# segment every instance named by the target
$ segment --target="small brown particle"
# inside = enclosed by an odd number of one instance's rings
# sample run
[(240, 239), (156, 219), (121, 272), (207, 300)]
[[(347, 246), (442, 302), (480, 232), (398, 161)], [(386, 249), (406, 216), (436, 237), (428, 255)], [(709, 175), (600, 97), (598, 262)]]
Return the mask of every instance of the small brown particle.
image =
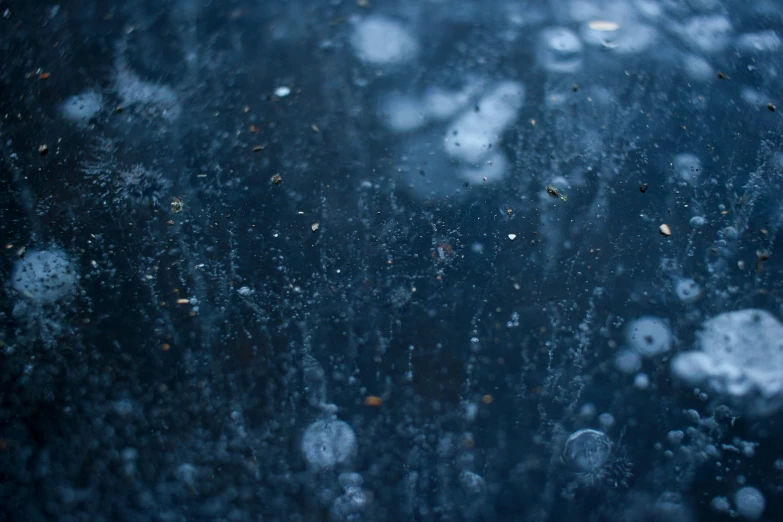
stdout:
[(165, 344), (162, 344), (161, 349), (165, 352), (169, 351), (171, 347), (171, 345), (167, 343), (163, 343)]
[(176, 223), (172, 220), (168, 220), (167, 223), (168, 226), (172, 226)]
[(372, 395), (369, 395), (364, 398), (364, 405), (368, 406), (377, 407), (381, 406), (383, 403), (383, 399), (380, 397)]
[(491, 404), (493, 402), (494, 398), (491, 394), (485, 394), (482, 398), (482, 402), (487, 405)]
[(48, 154), (49, 150), (47, 145), (45, 144), (43, 144), (38, 147), (38, 151), (41, 156), (45, 156)]
[(251, 125), (249, 129), (249, 132), (256, 134), (259, 132), (259, 128), (255, 125)]
[(183, 305), (185, 304), (189, 304), (189, 299), (185, 298), (179, 298), (181, 299), (177, 299), (177, 304)]
[(506, 209), (506, 213), (509, 215), (511, 215), (513, 213), (513, 209), (509, 207)]
[(272, 184), (278, 185), (279, 184), (282, 182), (282, 176), (278, 173), (277, 173), (273, 175), (270, 180)]
[(173, 199), (172, 197), (171, 208), (172, 212), (177, 213), (181, 212), (182, 211), (184, 207), (184, 203), (183, 202), (180, 198), (174, 197)]
[(776, 110), (776, 106), (774, 104), (770, 103), (768, 103), (767, 108), (770, 110), (768, 111), (774, 112)]
[(642, 183), (639, 188), (640, 192), (645, 194), (648, 188), (648, 184), (646, 183)]
[(38, 79), (41, 80), (46, 80), (50, 78), (51, 74), (49, 72), (46, 72), (39, 74)]

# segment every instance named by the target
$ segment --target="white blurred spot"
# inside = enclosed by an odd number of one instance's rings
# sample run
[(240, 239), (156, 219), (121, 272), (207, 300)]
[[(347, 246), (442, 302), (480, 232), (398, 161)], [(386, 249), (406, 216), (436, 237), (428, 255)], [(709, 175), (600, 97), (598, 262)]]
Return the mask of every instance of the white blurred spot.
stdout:
[(748, 52), (769, 52), (767, 53), (779, 52), (783, 46), (779, 35), (773, 30), (767, 30), (754, 33), (748, 33), (738, 36), (736, 44), (739, 49)]
[(537, 59), (540, 66), (550, 71), (565, 73), (574, 72), (580, 69), (582, 65), (582, 58), (583, 44), (577, 35), (569, 29), (562, 27), (552, 27), (543, 30), (539, 36)]
[(65, 253), (59, 250), (43, 250), (29, 252), (16, 262), (11, 277), (13, 288), (28, 299), (39, 304), (51, 304), (71, 294), (77, 282), (77, 275)]
[(620, 26), (617, 22), (606, 20), (596, 20), (588, 22), (588, 28), (594, 31), (605, 32), (613, 32), (618, 30)]
[(685, 435), (683, 431), (679, 430), (671, 430), (667, 435), (667, 439), (670, 444), (675, 445), (680, 445)]
[(706, 218), (705, 218), (701, 216), (695, 216), (690, 219), (689, 223), (693, 228), (697, 228), (705, 225), (707, 222)]
[(497, 151), (476, 166), (474, 167), (463, 167), (458, 171), (461, 178), (472, 184), (480, 184), (486, 182), (488, 183), (500, 180), (506, 172), (508, 165), (508, 161), (504, 153)]
[(603, 45), (612, 49), (614, 53), (621, 54), (638, 54), (650, 48), (658, 38), (658, 33), (653, 27), (643, 24), (627, 24), (620, 30), (614, 33), (604, 33), (608, 35), (614, 35), (614, 39), (606, 39)]
[(743, 87), (741, 90), (741, 96), (745, 102), (750, 105), (758, 107), (762, 106), (766, 106), (769, 101), (769, 97), (762, 92), (750, 87)]
[(701, 288), (693, 279), (687, 278), (680, 278), (675, 285), (675, 293), (680, 300), (686, 303), (691, 303), (697, 300), (701, 293)]
[(714, 392), (727, 397), (750, 414), (763, 415), (777, 411), (783, 404), (783, 325), (770, 313), (755, 308), (721, 314), (705, 322), (699, 336), (698, 345), (699, 351), (684, 352), (675, 357), (671, 366), (673, 374), (690, 385), (707, 385)]
[(328, 469), (346, 463), (355, 455), (357, 447), (356, 436), (350, 426), (345, 422), (337, 420), (323, 420), (315, 422), (308, 427), (304, 433), (301, 445), (301, 450), (304, 457), (311, 466), (318, 469)]
[(608, 430), (615, 425), (615, 419), (613, 415), (607, 412), (599, 414), (599, 422), (604, 430)]
[(707, 60), (700, 56), (688, 53), (683, 56), (683, 66), (689, 78), (695, 81), (706, 81), (713, 78), (713, 68)]
[(689, 153), (680, 153), (675, 156), (673, 162), (675, 173), (684, 181), (692, 184), (697, 180), (701, 171), (701, 161), (695, 154)]
[(168, 86), (143, 80), (126, 68), (121, 68), (118, 72), (115, 81), (116, 88), (122, 106), (135, 108), (148, 117), (161, 117), (168, 120), (177, 119), (181, 112), (181, 105), (175, 92)]
[(720, 52), (728, 45), (733, 29), (732, 25), (725, 16), (717, 15), (704, 15), (691, 18), (681, 29), (682, 36), (688, 42), (697, 50), (708, 53)]
[(581, 0), (575, 0), (569, 3), (569, 14), (572, 20), (582, 22), (599, 17), (602, 13), (601, 9), (597, 6), (587, 1)]
[(626, 374), (633, 374), (641, 368), (641, 357), (635, 352), (628, 350), (620, 350), (615, 357), (615, 365), (618, 370)]
[(653, 317), (642, 317), (631, 322), (628, 326), (626, 331), (627, 341), (632, 348), (638, 353), (644, 357), (653, 357), (666, 352), (671, 349), (672, 337), (671, 332), (663, 320)]
[(62, 103), (61, 108), (61, 113), (66, 119), (75, 123), (83, 124), (88, 122), (92, 118), (102, 109), (103, 103), (103, 99), (102, 95), (94, 91), (89, 90), (76, 95), (72, 96)]
[(563, 458), (568, 466), (574, 471), (584, 473), (593, 472), (605, 464), (609, 459), (611, 455), (612, 443), (604, 433), (593, 429), (582, 429), (571, 434), (566, 441)]
[(748, 519), (754, 520), (760, 518), (764, 511), (766, 503), (764, 496), (759, 490), (753, 487), (744, 487), (735, 492), (734, 499), (737, 511), (740, 515)]
[(731, 507), (729, 502), (727, 498), (722, 496), (717, 496), (712, 499), (710, 504), (711, 508), (715, 511), (720, 512), (728, 512)]
[(523, 86), (515, 82), (507, 81), (499, 84), (480, 100), (475, 107), (468, 110), (453, 123), (447, 131), (444, 139), (446, 152), (453, 158), (462, 160), (475, 165), (488, 154), (492, 147), (497, 146), (503, 132), (516, 118), (519, 110), (523, 104), (525, 91)]
[(426, 92), (422, 101), (423, 108), (431, 118), (441, 120), (452, 116), (468, 102), (475, 89), (473, 88), (466, 88), (460, 91), (449, 91), (438, 88), (431, 88)]
[(362, 61), (380, 65), (401, 63), (410, 60), (417, 54), (418, 45), (410, 31), (397, 21), (381, 16), (375, 16), (362, 20), (357, 24), (351, 37), (351, 44), (358, 58)]
[(634, 387), (640, 390), (645, 390), (649, 387), (650, 383), (649, 376), (644, 373), (640, 373), (635, 376), (634, 381)]
[(392, 94), (382, 101), (380, 109), (382, 120), (392, 131), (399, 133), (409, 132), (417, 129), (426, 123), (426, 116), (420, 103), (414, 98), (397, 94)]
[(345, 489), (344, 494), (337, 498), (333, 504), (330, 513), (330, 519), (334, 521), (352, 521), (365, 519), (362, 514), (367, 508), (370, 503), (370, 496), (360, 487), (350, 486)]
[(475, 496), (481, 494), (485, 491), (486, 487), (484, 478), (473, 472), (462, 470), (459, 475), (459, 481), (464, 493)]

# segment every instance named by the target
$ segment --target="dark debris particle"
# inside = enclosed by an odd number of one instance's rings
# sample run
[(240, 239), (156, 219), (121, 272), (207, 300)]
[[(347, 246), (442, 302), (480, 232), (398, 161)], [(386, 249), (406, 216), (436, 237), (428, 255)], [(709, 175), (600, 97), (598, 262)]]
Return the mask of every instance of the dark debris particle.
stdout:
[(41, 156), (45, 156), (48, 154), (49, 150), (47, 145), (45, 144), (43, 144), (38, 147), (38, 151)]
[(774, 104), (770, 103), (768, 103), (767, 107), (771, 112), (775, 112), (776, 108), (776, 106)]
[(252, 148), (253, 152), (261, 152), (264, 150), (264, 146), (262, 145), (257, 145)]
[(282, 176), (278, 173), (277, 173), (273, 175), (270, 180), (272, 184), (278, 185), (279, 184), (282, 182)]
[(723, 72), (718, 72), (717, 74), (717, 78), (720, 79), (726, 79), (727, 77), (727, 75)]
[(572, 90), (573, 92), (577, 92), (579, 89), (579, 88), (578, 84), (574, 83), (572, 86)]
[(770, 253), (766, 251), (760, 250), (757, 253), (757, 258), (755, 266), (755, 270), (758, 274), (761, 272), (763, 263), (770, 259)]
[(646, 183), (642, 183), (639, 188), (640, 192), (645, 194), (648, 189), (648, 184)]

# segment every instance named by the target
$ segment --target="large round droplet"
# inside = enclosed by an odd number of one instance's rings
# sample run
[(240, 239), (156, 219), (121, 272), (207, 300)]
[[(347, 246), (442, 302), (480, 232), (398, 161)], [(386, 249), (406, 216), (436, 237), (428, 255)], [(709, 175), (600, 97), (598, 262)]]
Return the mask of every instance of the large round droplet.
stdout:
[(653, 357), (668, 351), (671, 347), (672, 339), (671, 331), (663, 320), (653, 317), (642, 317), (631, 322), (627, 329), (627, 341), (631, 347), (641, 355), (645, 357)]
[(564, 459), (567, 465), (574, 471), (587, 473), (598, 469), (606, 463), (609, 459), (611, 454), (612, 444), (608, 437), (603, 433), (599, 431), (591, 429), (582, 429), (570, 435), (565, 444)]
[(763, 494), (757, 489), (753, 487), (743, 487), (736, 492), (734, 498), (738, 513), (745, 518), (754, 520), (762, 516), (765, 509), (765, 499)]
[(51, 304), (71, 294), (77, 281), (77, 277), (66, 254), (59, 250), (43, 250), (29, 252), (22, 258), (18, 260), (13, 270), (11, 280), (13, 288), (28, 299), (39, 304)]
[(321, 420), (313, 423), (306, 430), (302, 440), (301, 449), (304, 457), (312, 467), (320, 469), (331, 468), (345, 463), (351, 459), (356, 452), (356, 436), (350, 426), (345, 422), (337, 420)]

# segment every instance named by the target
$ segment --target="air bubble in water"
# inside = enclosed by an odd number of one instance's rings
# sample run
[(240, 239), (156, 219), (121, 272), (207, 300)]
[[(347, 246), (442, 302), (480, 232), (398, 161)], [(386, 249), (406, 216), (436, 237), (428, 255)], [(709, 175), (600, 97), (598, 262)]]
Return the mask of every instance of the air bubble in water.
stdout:
[(670, 349), (672, 340), (671, 332), (666, 324), (660, 319), (653, 317), (643, 317), (630, 323), (626, 332), (628, 344), (641, 355), (645, 357), (653, 357), (664, 353)]
[(367, 493), (362, 488), (351, 486), (346, 488), (344, 494), (337, 498), (334, 502), (331, 509), (330, 514), (331, 519), (336, 522), (346, 520), (359, 520), (363, 512), (367, 509), (370, 499)]
[(567, 465), (574, 471), (582, 473), (586, 473), (594, 471), (606, 464), (611, 455), (612, 444), (608, 437), (603, 433), (592, 429), (582, 429), (570, 435), (566, 441), (564, 453), (564, 459)]
[(701, 293), (701, 288), (693, 279), (687, 278), (681, 278), (676, 282), (675, 289), (675, 293), (680, 300), (686, 303), (691, 303), (697, 300)]
[(373, 16), (358, 23), (351, 37), (351, 44), (358, 58), (362, 61), (378, 65), (399, 63), (407, 61), (414, 57), (418, 48), (417, 42), (409, 31), (401, 24), (391, 19), (380, 16)]
[(574, 72), (581, 68), (583, 45), (578, 36), (572, 30), (562, 27), (553, 27), (542, 30), (539, 38), (538, 61), (541, 66), (549, 71), (565, 73)]
[(347, 423), (339, 420), (321, 420), (313, 423), (305, 431), (300, 449), (308, 463), (316, 469), (327, 469), (347, 463), (356, 453), (357, 443), (355, 433)]
[(692, 184), (696, 182), (701, 171), (701, 161), (697, 156), (691, 153), (683, 153), (675, 155), (673, 163), (675, 171), (681, 180), (687, 183)]
[(469, 495), (478, 495), (484, 492), (486, 487), (485, 480), (479, 475), (470, 471), (464, 470), (459, 474), (459, 482), (464, 492)]
[(18, 260), (13, 270), (11, 279), (14, 289), (31, 301), (41, 304), (51, 304), (71, 294), (77, 282), (77, 276), (66, 254), (59, 250), (41, 250), (27, 253), (22, 259)]
[(765, 509), (765, 499), (763, 494), (757, 489), (753, 487), (743, 487), (735, 493), (734, 499), (738, 513), (742, 516), (749, 519), (757, 519), (762, 515)]
[(733, 28), (729, 20), (725, 16), (715, 15), (707, 15), (692, 17), (682, 29), (682, 33), (685, 39), (697, 50), (708, 53), (721, 51), (728, 45)]
[(763, 310), (746, 309), (721, 314), (705, 322), (698, 340), (698, 350), (680, 353), (672, 362), (672, 370), (675, 376), (691, 385), (707, 385), (713, 392), (727, 397), (751, 414), (767, 414), (778, 410), (783, 404), (783, 325), (771, 314)]
[(82, 124), (86, 123), (100, 111), (103, 105), (103, 97), (99, 93), (89, 90), (76, 95), (72, 96), (62, 103), (61, 110), (63, 117), (72, 122)]

